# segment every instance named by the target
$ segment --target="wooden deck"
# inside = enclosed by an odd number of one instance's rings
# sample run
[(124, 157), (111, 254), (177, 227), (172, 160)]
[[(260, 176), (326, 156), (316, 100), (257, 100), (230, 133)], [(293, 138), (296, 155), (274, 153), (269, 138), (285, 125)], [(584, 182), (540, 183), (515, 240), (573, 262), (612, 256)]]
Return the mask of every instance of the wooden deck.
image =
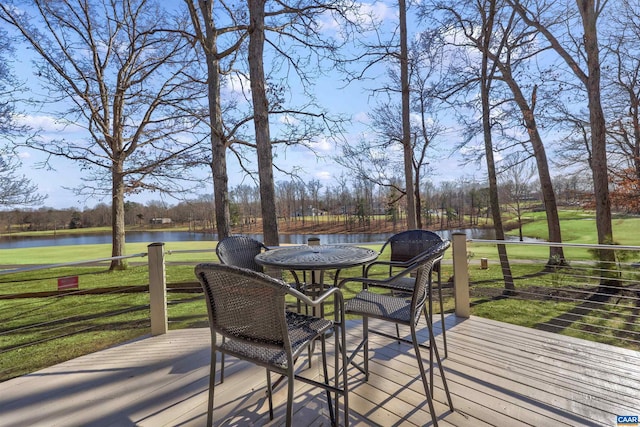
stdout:
[[(640, 415), (640, 353), (479, 318), (461, 319), (451, 315), (447, 318), (448, 357), (443, 361), (456, 411), (449, 413), (439, 377), (435, 381), (436, 410), (442, 426), (597, 426), (616, 426), (616, 415)], [(209, 333), (207, 329), (171, 331), (168, 335), (143, 339), (69, 361), (29, 375), (0, 383), (0, 426), (200, 426), (205, 425), (209, 358)], [(369, 382), (354, 368), (350, 368), (350, 424), (358, 426), (431, 425), (412, 349), (408, 346), (373, 336), (374, 354)], [(284, 416), (286, 387), (279, 387), (275, 395), (276, 419), (270, 424), (264, 390), (265, 370), (230, 358), (225, 382), (216, 388), (216, 424), (231, 425), (282, 425)], [(323, 392), (298, 382), (296, 386), (294, 426), (330, 425)], [(359, 322), (350, 322), (349, 345), (356, 345), (361, 330)]]

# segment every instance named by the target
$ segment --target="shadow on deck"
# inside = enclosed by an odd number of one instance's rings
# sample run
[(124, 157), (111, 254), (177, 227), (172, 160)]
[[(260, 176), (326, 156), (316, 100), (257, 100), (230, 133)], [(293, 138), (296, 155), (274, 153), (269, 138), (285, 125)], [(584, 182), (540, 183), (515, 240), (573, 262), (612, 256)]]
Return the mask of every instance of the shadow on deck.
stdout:
[[(435, 404), (441, 426), (511, 426), (524, 425), (547, 426), (616, 426), (616, 415), (640, 415), (640, 352), (633, 351), (475, 317), (464, 319), (449, 315), (446, 322), (449, 356), (443, 361), (456, 412), (449, 412), (436, 368)], [(0, 384), (0, 426), (70, 425), (97, 426), (198, 426), (205, 425), (209, 360), (209, 329), (174, 330), (166, 335), (142, 339), (82, 357)], [(372, 426), (427, 425), (431, 423), (412, 349), (407, 345), (372, 336), (373, 355), (369, 382), (354, 368), (350, 368), (350, 425)], [(279, 425), (284, 423), (286, 389), (280, 386), (274, 395), (275, 420), (270, 423), (264, 390), (266, 379), (264, 369), (229, 358), (225, 382), (216, 388), (215, 417), (218, 425)], [(316, 426), (330, 424), (323, 391), (297, 382), (293, 425)], [(350, 345), (355, 346), (361, 333), (361, 322), (351, 321), (348, 329)], [(309, 374), (315, 376), (315, 362)]]

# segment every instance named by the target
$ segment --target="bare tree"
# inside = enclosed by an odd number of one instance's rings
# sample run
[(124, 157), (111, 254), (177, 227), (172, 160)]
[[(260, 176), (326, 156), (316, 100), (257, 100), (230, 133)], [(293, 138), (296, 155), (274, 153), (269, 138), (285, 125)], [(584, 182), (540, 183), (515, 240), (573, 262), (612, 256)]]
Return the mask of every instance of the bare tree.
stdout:
[[(602, 105), (600, 47), (598, 36), (598, 23), (608, 0), (577, 0), (575, 9), (564, 8), (559, 12), (554, 3), (546, 0), (521, 1), (517, 0), (506, 0), (527, 24), (537, 30), (547, 41), (549, 45), (566, 64), (580, 82), (588, 99), (591, 164), (594, 188), (597, 233), (599, 244), (613, 244), (613, 236), (606, 139), (606, 123)], [(615, 263), (614, 250), (599, 250), (600, 260), (603, 264), (601, 284), (604, 291), (610, 291), (617, 288), (618, 280), (608, 272), (615, 270), (609, 267)], [(579, 35), (564, 32), (573, 26), (567, 24), (568, 19), (573, 19), (571, 12), (577, 13), (576, 22), (582, 28)], [(563, 40), (568, 40), (569, 45), (563, 44)]]
[(605, 39), (603, 45), (605, 65), (610, 72), (603, 73), (604, 108), (607, 119), (607, 126), (609, 158), (608, 166), (611, 172), (612, 190), (611, 195), (614, 206), (629, 212), (640, 213), (640, 206), (637, 195), (640, 187), (640, 52), (637, 43), (640, 33), (640, 3), (624, 0), (619, 2), (614, 2), (609, 10)]
[[(61, 140), (31, 139), (28, 145), (52, 156), (62, 156), (78, 162), (86, 172), (84, 184), (78, 191), (87, 194), (111, 194), (112, 222), (112, 257), (121, 257), (125, 251), (124, 202), (126, 194), (142, 190), (175, 191), (179, 178), (188, 177), (180, 159), (195, 144), (182, 136), (196, 124), (184, 106), (197, 97), (190, 84), (184, 58), (191, 48), (176, 31), (179, 23), (170, 21), (165, 11), (153, 0), (127, 0), (116, 2), (102, 0), (74, 2), (37, 0), (29, 3), (35, 16), (30, 16), (7, 2), (0, 3), (0, 19), (17, 29), (23, 38), (34, 50), (39, 59), (36, 65), (37, 73), (50, 90), (51, 100), (67, 106), (57, 112), (62, 121), (84, 127), (88, 135), (87, 140)], [(127, 264), (121, 259), (112, 260), (111, 269), (122, 268)]]
[(307, 184), (307, 188), (309, 192), (313, 204), (312, 207), (312, 214), (314, 215), (313, 220), (315, 224), (319, 223), (319, 217), (321, 208), (319, 204), (319, 195), (322, 185), (319, 180), (315, 179), (311, 179)]
[(38, 187), (29, 179), (24, 175), (19, 174), (18, 169), (20, 165), (18, 161), (10, 155), (0, 155), (0, 207), (6, 208), (22, 206), (22, 207), (42, 204), (44, 200), (48, 197), (38, 193)]
[[(249, 10), (249, 22), (248, 63), (253, 111), (254, 135), (258, 161), (258, 172), (263, 214), (263, 236), (266, 244), (278, 245), (278, 233), (273, 172), (274, 166), (274, 146), (302, 145), (312, 150), (312, 142), (321, 134), (320, 130), (330, 128), (333, 137), (340, 135), (342, 119), (335, 119), (325, 111), (316, 108), (315, 98), (309, 90), (312, 86), (311, 81), (325, 68), (323, 61), (335, 64), (340, 45), (346, 42), (345, 38), (333, 38), (323, 33), (323, 19), (330, 18), (349, 22), (346, 6), (342, 0), (329, 0), (321, 2), (298, 0), (287, 2), (268, 2), (264, 0), (248, 0)], [(295, 79), (308, 101), (301, 106), (288, 107), (285, 98)], [(282, 119), (273, 137), (269, 117), (275, 115)], [(265, 48), (269, 49), (272, 74), (265, 71)], [(347, 32), (341, 32), (340, 37), (345, 36)]]
[[(496, 73), (493, 77), (494, 83), (493, 102), (503, 114), (494, 111), (493, 116), (500, 124), (501, 135), (505, 138), (510, 128), (519, 133), (523, 123), (529, 139), (521, 144), (515, 144), (514, 150), (524, 150), (535, 157), (546, 213), (549, 242), (562, 242), (559, 216), (552, 183), (546, 151), (537, 121), (538, 84), (531, 82), (544, 81), (541, 75), (547, 75), (553, 71), (545, 69), (539, 74), (535, 74), (535, 70), (530, 65), (531, 61), (545, 52), (534, 49), (537, 33), (521, 23), (514, 11), (500, 3), (496, 7), (502, 7), (502, 13), (498, 14), (499, 19), (496, 23), (496, 34), (501, 37), (500, 42), (486, 46), (486, 53), (496, 68)], [(481, 53), (485, 48), (478, 34), (474, 34), (472, 25), (464, 23), (464, 15), (455, 20), (462, 27), (467, 27), (463, 34)], [(562, 247), (551, 246), (549, 250), (548, 264), (564, 264), (564, 255)], [(508, 93), (498, 93), (496, 86), (503, 82), (508, 89)], [(513, 102), (517, 107), (519, 114), (508, 107)], [(528, 97), (524, 90), (527, 86), (532, 88)], [(461, 13), (460, 9), (453, 12), (449, 8), (450, 14)], [(470, 18), (466, 22), (473, 22)], [(510, 137), (507, 139), (519, 139)], [(472, 8), (471, 13), (475, 14)]]
[(249, 10), (249, 45), (248, 52), (249, 70), (253, 108), (253, 118), (258, 161), (260, 196), (261, 194), (261, 210), (263, 222), (263, 234), (265, 245), (279, 245), (276, 207), (275, 202), (275, 187), (273, 174), (272, 151), (272, 143), (270, 135), (269, 118), (269, 106), (265, 84), (264, 57), (265, 31), (265, 0), (248, 0)]
[[(187, 5), (194, 30), (193, 38), (203, 51), (206, 65), (208, 112), (208, 122), (211, 153), (209, 164), (212, 171), (216, 225), (218, 239), (222, 239), (230, 235), (229, 192), (228, 188), (227, 149), (233, 141), (239, 124), (243, 123), (243, 118), (231, 126), (225, 126), (223, 114), (223, 104), (221, 96), (221, 81), (224, 75), (228, 75), (232, 68), (233, 61), (226, 65), (224, 71), (222, 63), (224, 58), (234, 59), (247, 35), (247, 26), (240, 23), (246, 14), (245, 10), (238, 6), (227, 5), (223, 0), (214, 12), (214, 2), (203, 0), (184, 0)], [(223, 20), (223, 15), (231, 25), (218, 25), (216, 21)], [(222, 49), (218, 44), (224, 45)]]
[[(444, 86), (437, 89), (440, 96), (460, 108), (459, 98), (471, 92), (470, 100), (464, 100), (462, 105), (480, 113), (480, 119), (466, 128), (464, 145), (474, 139), (478, 133), (482, 134), (489, 189), (489, 203), (497, 240), (504, 240), (505, 236), (500, 207), (495, 156), (497, 149), (494, 137), (495, 127), (499, 124), (495, 119), (496, 108), (492, 103), (492, 95), (496, 81), (497, 63), (491, 58), (500, 58), (509, 35), (500, 31), (500, 23), (505, 19), (498, 0), (485, 0), (472, 3), (462, 1), (454, 4), (446, 1), (435, 1), (422, 11), (422, 16), (427, 16), (430, 10), (434, 10), (444, 17), (440, 25), (443, 31), (453, 28), (462, 33), (463, 39), (461, 51), (449, 65), (449, 73), (443, 76)], [(505, 284), (505, 292), (510, 292), (515, 288), (505, 245), (499, 243), (497, 247)], [(480, 68), (477, 67), (478, 57), (470, 58), (470, 49), (478, 50), (480, 54)]]
[[(342, 156), (337, 156), (335, 160), (350, 170), (360, 179), (365, 179), (376, 185), (393, 188), (392, 194), (396, 194), (400, 197), (406, 197), (408, 192), (413, 192), (413, 197), (407, 197), (407, 204), (412, 200), (414, 208), (407, 211), (407, 228), (422, 228), (422, 206), (420, 190), (430, 158), (428, 155), (432, 142), (443, 130), (438, 121), (437, 110), (430, 92), (432, 77), (439, 68), (439, 52), (432, 43), (432, 35), (425, 32), (418, 35), (412, 43), (408, 52), (409, 106), (407, 117), (409, 117), (410, 157), (411, 174), (403, 173), (404, 185), (397, 175), (397, 170), (404, 170), (406, 164), (404, 138), (405, 128), (403, 106), (394, 101), (392, 96), (402, 91), (403, 81), (402, 73), (392, 66), (388, 68), (387, 73), (390, 83), (385, 89), (388, 98), (382, 101), (369, 112), (372, 123), (371, 127), (374, 137), (366, 135), (356, 144), (345, 144), (342, 148)], [(413, 180), (410, 185), (406, 185), (407, 175)], [(412, 220), (411, 213), (415, 210), (416, 218)]]
[[(17, 157), (7, 149), (2, 148), (0, 152), (0, 207), (8, 208), (41, 204), (48, 196), (38, 194), (38, 187), (24, 175), (20, 175), (18, 171), (20, 163)], [(0, 30), (0, 139), (9, 141), (15, 136), (27, 132), (27, 127), (16, 124), (15, 117), (15, 100), (20, 84), (8, 66), (7, 55), (11, 55), (14, 50), (11, 44), (11, 40), (5, 31)]]
[[(489, 56), (490, 49), (493, 44), (494, 25), (497, 12), (497, 0), (487, 0), (481, 10), (482, 14), (481, 41), (482, 63), (480, 71), (480, 92), (482, 108), (482, 123), (485, 147), (485, 156), (487, 165), (488, 175), (490, 202), (497, 240), (505, 240), (504, 231), (498, 195), (492, 134), (490, 94), (496, 67), (496, 62), (490, 63)], [(497, 246), (503, 275), (505, 283), (505, 291), (509, 292), (515, 290), (505, 244), (498, 244)], [(504, 37), (498, 44), (502, 45), (506, 42)], [(500, 48), (498, 48), (498, 57), (500, 54)]]
[(518, 224), (519, 240), (523, 242), (523, 229), (522, 231), (524, 207), (523, 203), (528, 198), (531, 185), (531, 180), (535, 174), (535, 169), (532, 164), (528, 164), (529, 156), (521, 152), (516, 152), (505, 159), (503, 165), (502, 169), (499, 173), (499, 179), (505, 203), (515, 211)]
[(405, 184), (408, 210), (407, 217), (408, 228), (412, 229), (416, 228), (415, 191), (410, 191), (413, 187), (413, 153), (411, 140), (410, 117), (410, 93), (409, 70), (408, 36), (407, 23), (407, 5), (406, 0), (398, 0), (399, 18), (400, 48), (399, 56), (400, 70), (400, 84), (402, 112), (402, 142)]

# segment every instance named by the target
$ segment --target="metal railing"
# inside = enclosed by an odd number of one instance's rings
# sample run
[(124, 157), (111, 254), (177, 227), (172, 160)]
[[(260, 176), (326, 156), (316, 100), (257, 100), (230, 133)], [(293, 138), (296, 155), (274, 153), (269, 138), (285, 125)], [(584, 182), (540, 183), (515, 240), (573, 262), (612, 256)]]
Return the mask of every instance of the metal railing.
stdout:
[[(640, 247), (634, 246), (574, 244), (485, 240), (467, 240), (465, 235), (453, 235), (455, 313), (464, 317), (472, 314), (553, 332), (634, 349), (640, 349)], [(506, 287), (499, 258), (495, 249), (500, 243), (506, 246), (513, 287)], [(553, 247), (562, 247), (565, 253), (564, 260), (551, 259), (546, 249)], [(612, 250), (616, 261), (604, 263), (597, 258), (600, 250)], [(477, 250), (481, 253), (480, 257), (475, 254)]]

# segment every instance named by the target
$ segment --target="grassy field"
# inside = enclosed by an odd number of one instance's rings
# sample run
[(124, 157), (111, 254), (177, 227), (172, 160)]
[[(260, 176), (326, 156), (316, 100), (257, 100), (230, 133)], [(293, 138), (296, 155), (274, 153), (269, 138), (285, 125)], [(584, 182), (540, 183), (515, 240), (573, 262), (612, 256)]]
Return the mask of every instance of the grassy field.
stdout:
[[(128, 270), (108, 272), (108, 262), (83, 266), (65, 267), (0, 275), (0, 381), (84, 354), (102, 349), (149, 333), (149, 323), (146, 257), (130, 258)], [(547, 298), (502, 298), (503, 281), (499, 267), (493, 261), (487, 270), (480, 269), (475, 263), (480, 258), (497, 259), (495, 246), (471, 243), (468, 250), (471, 261), (469, 272), (472, 285), (472, 314), (531, 327), (543, 327), (575, 309), (579, 303)], [(217, 261), (214, 250), (216, 242), (166, 242), (165, 247), (166, 254), (170, 329), (207, 326), (206, 309), (193, 274), (194, 264), (205, 261)], [(565, 287), (570, 288), (595, 286), (592, 279), (576, 279), (567, 271), (559, 273), (542, 272), (549, 248), (540, 246), (510, 246), (508, 250), (517, 289), (521, 290)], [(0, 250), (0, 264), (12, 268), (23, 265), (55, 264), (109, 258), (111, 245), (72, 246)], [(625, 329), (640, 334), (640, 325), (628, 326), (626, 308), (618, 305), (619, 311), (583, 321), (586, 325), (575, 328), (566, 328), (562, 333), (636, 349), (640, 348), (620, 334), (593, 334), (593, 329), (602, 325)], [(562, 236), (567, 243), (595, 243), (595, 224), (592, 214), (579, 211), (562, 211)], [(617, 244), (640, 245), (637, 230), (640, 226), (640, 218), (615, 218), (614, 231)], [(546, 239), (546, 223), (543, 212), (526, 214), (525, 235)], [(58, 277), (79, 275), (80, 290), (63, 295), (56, 294)], [(565, 255), (572, 261), (590, 261), (593, 255), (582, 248), (565, 248)], [(442, 266), (443, 281), (448, 282), (453, 275), (449, 250)], [(126, 247), (127, 254), (134, 255), (148, 252), (145, 243), (129, 243)], [(450, 289), (446, 289), (445, 311), (453, 310), (453, 300)], [(342, 271), (341, 277), (361, 275), (360, 268)], [(354, 284), (344, 292), (347, 299), (358, 290)], [(516, 260), (536, 260), (540, 262), (520, 262)], [(362, 245), (378, 249), (380, 245)]]

